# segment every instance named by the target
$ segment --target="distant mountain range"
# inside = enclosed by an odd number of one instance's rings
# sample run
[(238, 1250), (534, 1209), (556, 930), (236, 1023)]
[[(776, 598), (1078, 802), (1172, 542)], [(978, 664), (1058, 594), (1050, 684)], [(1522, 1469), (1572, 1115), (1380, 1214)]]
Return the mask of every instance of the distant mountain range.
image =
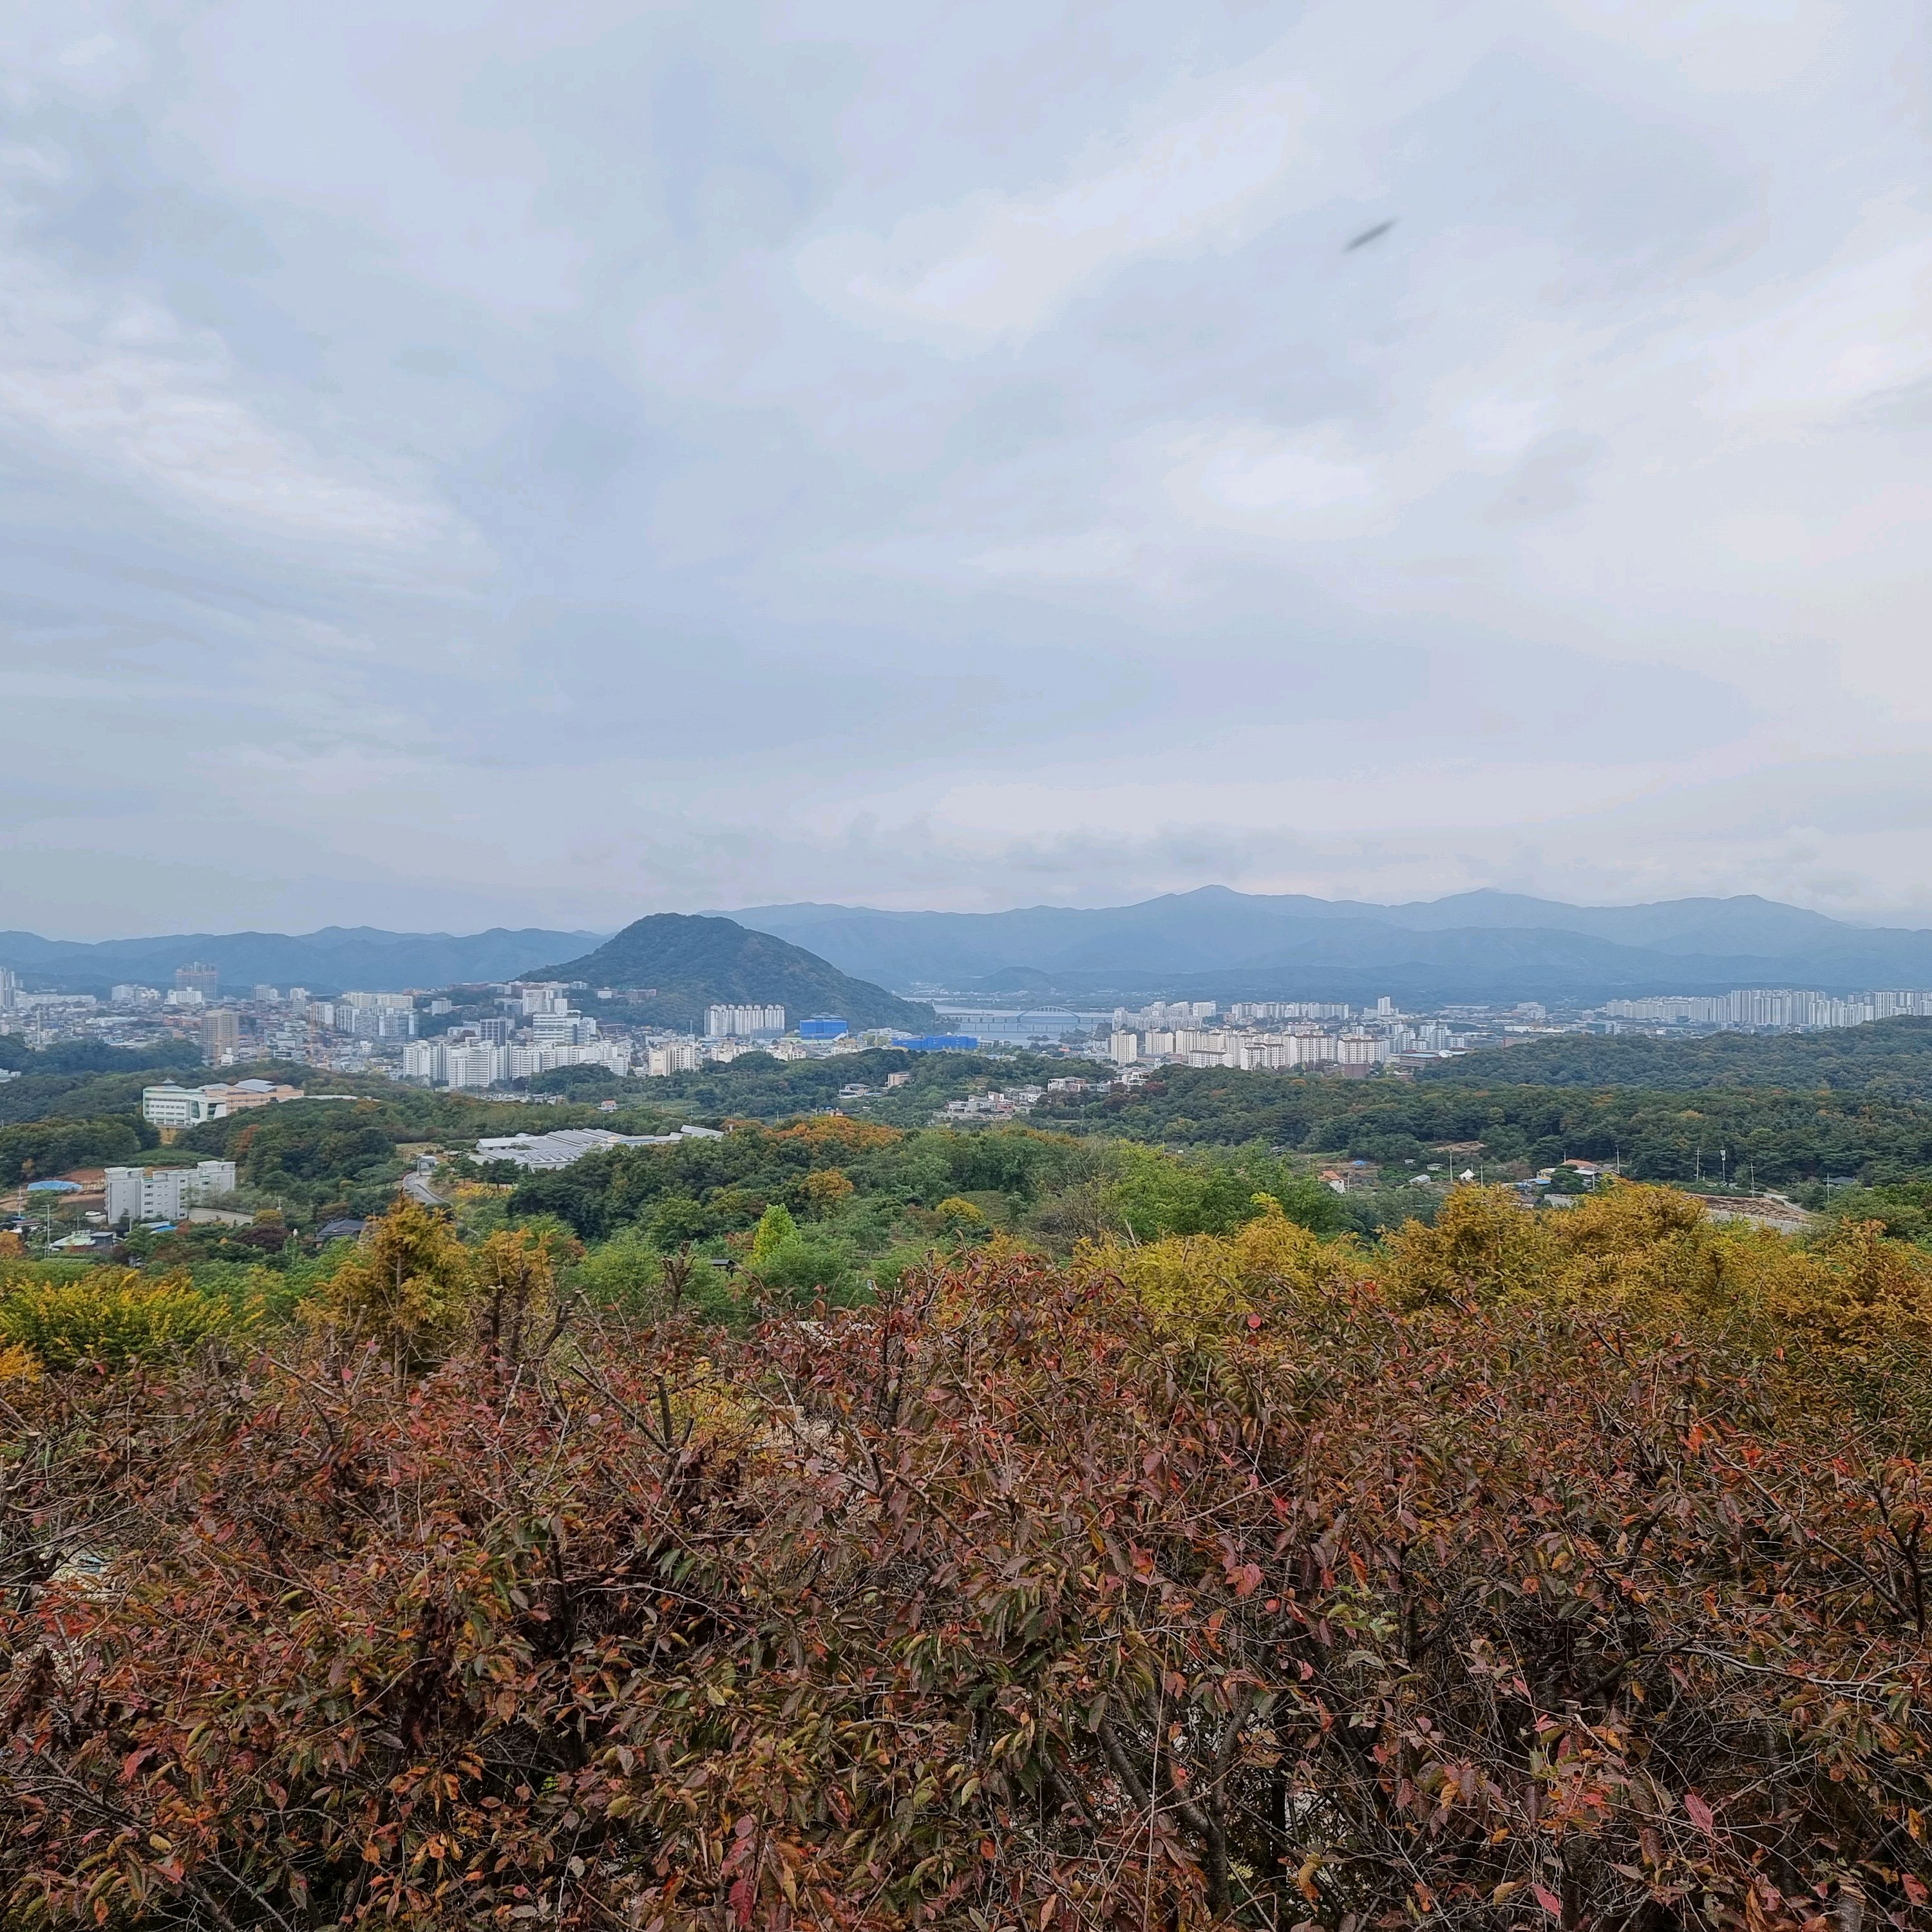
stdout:
[(0, 932), (0, 963), (20, 974), (34, 987), (104, 993), (116, 982), (142, 983), (166, 989), (177, 968), (194, 962), (214, 965), (225, 990), (244, 993), (256, 984), (299, 985), (322, 995), (350, 990), (390, 991), (502, 980), (514, 976), (533, 962), (578, 951), (602, 936), (587, 932), (496, 928), (468, 936), (393, 933), (368, 928), (334, 927), (302, 935), (256, 932), (222, 934), (202, 933), (86, 943), (47, 940), (25, 932)]
[(782, 998), (789, 1006), (844, 1011), (856, 1024), (926, 1024), (930, 1017), (892, 1018), (906, 1004), (880, 989), (926, 988), (1026, 1000), (1166, 998), (1371, 999), (1385, 992), (1404, 1002), (1564, 1000), (1780, 984), (1837, 991), (1932, 985), (1932, 932), (1862, 927), (1756, 896), (1686, 898), (1628, 907), (1582, 907), (1488, 890), (1392, 906), (1206, 888), (1113, 908), (1038, 907), (985, 914), (890, 911), (824, 904), (763, 906), (724, 916), (802, 952), (779, 975), (796, 993), (761, 986), (752, 952), (736, 941), (708, 956), (700, 945), (675, 973), (634, 936), (652, 924), (641, 920), (608, 943), (594, 933), (496, 928), (467, 937), (334, 928), (303, 935), (194, 934), (86, 944), (0, 932), (0, 960), (36, 986), (103, 992), (117, 980), (167, 986), (177, 966), (198, 959), (218, 966), (226, 988), (298, 983), (318, 992), (419, 988), (562, 974), (603, 982), (659, 986), (673, 998)]
[(790, 1023), (818, 1013), (842, 1016), (855, 1028), (890, 1026), (922, 1034), (933, 1030), (936, 1018), (931, 1006), (900, 999), (879, 986), (848, 976), (809, 951), (724, 917), (661, 914), (640, 919), (584, 956), (536, 969), (525, 976), (626, 989), (652, 988), (650, 994), (623, 1002), (626, 1016), (671, 1027), (696, 1028), (710, 1002), (783, 1005)]
[(1073, 998), (1164, 994), (1170, 997), (1369, 999), (1384, 992), (1409, 1001), (1588, 1000), (1649, 992), (1717, 992), (1757, 983), (1844, 990), (1882, 986), (1932, 986), (1932, 932), (1863, 928), (1756, 896), (1689, 898), (1628, 907), (1586, 908), (1487, 890), (1389, 907), (1292, 895), (1252, 896), (1213, 886), (1110, 909), (1040, 907), (987, 914), (895, 912), (819, 904), (757, 907), (732, 916), (810, 949), (848, 971), (896, 986)]

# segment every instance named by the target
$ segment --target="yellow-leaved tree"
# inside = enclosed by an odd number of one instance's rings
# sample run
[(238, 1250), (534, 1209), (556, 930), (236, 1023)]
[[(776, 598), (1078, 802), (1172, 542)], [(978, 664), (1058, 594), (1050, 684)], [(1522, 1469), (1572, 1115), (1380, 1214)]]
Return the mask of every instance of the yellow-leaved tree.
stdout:
[(321, 1288), (311, 1306), (314, 1316), (346, 1346), (375, 1348), (392, 1359), (399, 1373), (417, 1373), (442, 1359), (466, 1328), (479, 1291), (476, 1261), (445, 1216), (415, 1201), (406, 1201), (370, 1223), (356, 1250)]
[(583, 1247), (560, 1227), (508, 1228), (490, 1234), (474, 1252), (475, 1311), (479, 1340), (490, 1355), (512, 1366), (546, 1352), (561, 1327), (557, 1275), (562, 1264), (582, 1257)]
[(10, 1360), (17, 1370), (22, 1354), (46, 1370), (59, 1372), (88, 1364), (116, 1368), (134, 1361), (161, 1360), (193, 1348), (212, 1336), (247, 1327), (252, 1310), (238, 1310), (196, 1290), (187, 1274), (177, 1273), (151, 1280), (132, 1270), (103, 1268), (77, 1280), (49, 1281), (29, 1278), (10, 1283), (0, 1303), (0, 1364)]

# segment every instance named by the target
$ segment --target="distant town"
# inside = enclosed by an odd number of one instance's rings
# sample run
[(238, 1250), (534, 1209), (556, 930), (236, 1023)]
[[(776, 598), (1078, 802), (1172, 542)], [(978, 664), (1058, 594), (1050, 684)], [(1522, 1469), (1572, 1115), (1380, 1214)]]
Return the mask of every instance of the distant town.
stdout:
[[(1314, 1068), (1343, 1078), (1410, 1073), (1433, 1060), (1570, 1032), (1686, 1037), (1718, 1031), (1786, 1033), (1846, 1028), (1896, 1016), (1932, 1014), (1932, 990), (1891, 990), (1847, 997), (1803, 989), (1744, 988), (1716, 997), (1660, 994), (1569, 1010), (1528, 1000), (1507, 1007), (1456, 1004), (1413, 1012), (1386, 997), (1364, 1008), (1330, 1001), (1154, 1001), (1137, 1009), (999, 1008), (942, 997), (934, 1003), (944, 1030), (921, 1034), (891, 1028), (856, 1028), (838, 1014), (793, 1014), (783, 1005), (716, 1002), (706, 1008), (701, 1031), (629, 1024), (613, 1017), (634, 990), (554, 981), (512, 981), (427, 991), (351, 991), (320, 998), (300, 986), (226, 988), (213, 965), (188, 961), (165, 986), (116, 984), (108, 994), (28, 990), (16, 973), (0, 967), (0, 1027), (38, 1049), (76, 1040), (134, 1048), (172, 1039), (193, 1042), (211, 1070), (266, 1063), (389, 1078), (423, 1088), (532, 1098), (530, 1082), (562, 1068), (598, 1066), (618, 1079), (665, 1077), (760, 1052), (785, 1062), (891, 1046), (917, 1052), (1045, 1052), (1106, 1062), (1128, 1081), (1164, 1065), (1286, 1071)], [(142, 1110), (153, 1125), (176, 1129), (298, 1092), (258, 1080), (151, 1088)]]

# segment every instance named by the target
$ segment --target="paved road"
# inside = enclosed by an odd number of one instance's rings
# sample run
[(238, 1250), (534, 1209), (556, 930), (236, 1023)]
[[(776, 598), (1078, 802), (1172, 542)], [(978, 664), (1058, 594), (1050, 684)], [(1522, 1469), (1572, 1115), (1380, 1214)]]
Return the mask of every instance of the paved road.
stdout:
[(446, 1198), (436, 1192), (423, 1175), (412, 1172), (404, 1177), (400, 1184), (400, 1190), (413, 1199), (427, 1206), (440, 1207), (450, 1205)]

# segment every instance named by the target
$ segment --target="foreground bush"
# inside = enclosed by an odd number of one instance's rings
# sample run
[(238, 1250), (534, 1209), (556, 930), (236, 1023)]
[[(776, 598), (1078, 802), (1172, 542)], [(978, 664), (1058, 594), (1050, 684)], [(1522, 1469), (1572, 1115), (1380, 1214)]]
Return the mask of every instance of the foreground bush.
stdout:
[(0, 1348), (20, 1350), (50, 1370), (67, 1370), (88, 1364), (115, 1367), (134, 1361), (160, 1360), (196, 1346), (215, 1334), (236, 1331), (246, 1323), (228, 1304), (198, 1291), (184, 1275), (150, 1280), (133, 1270), (98, 1269), (74, 1281), (20, 1281), (0, 1295)]
[[(1931, 1882), (1924, 1484), (1857, 1412), (1770, 1356), (1624, 1328), (1514, 1277), (1487, 1306), (1378, 1286), (1360, 1254), (1268, 1216), (1220, 1247), (1147, 1260), (1137, 1285), (1088, 1256), (1063, 1272), (994, 1252), (879, 1306), (728, 1336), (673, 1322), (514, 1365), (478, 1347), (410, 1384), (381, 1352), (129, 1386), (49, 1378), (9, 1388), (14, 1425), (0, 1856), (10, 1927), (896, 1927), (1752, 1928), (1923, 1923)], [(92, 1547), (106, 1567), (78, 1578), (50, 1565), (51, 1546)]]

